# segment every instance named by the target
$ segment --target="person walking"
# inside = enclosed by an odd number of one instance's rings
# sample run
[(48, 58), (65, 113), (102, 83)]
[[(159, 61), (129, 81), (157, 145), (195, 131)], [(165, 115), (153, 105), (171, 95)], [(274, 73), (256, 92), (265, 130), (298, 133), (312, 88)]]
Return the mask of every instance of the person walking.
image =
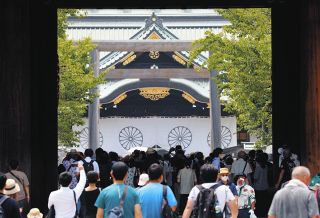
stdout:
[(262, 153), (258, 153), (256, 157), (256, 163), (254, 175), (254, 187), (256, 199), (256, 208), (255, 213), (256, 213), (258, 217), (266, 217), (268, 213), (268, 209), (270, 206), (271, 200), (269, 196), (269, 192), (268, 173), (269, 169), (268, 168), (266, 156)]
[(282, 188), (291, 178), (292, 170), (293, 172), (294, 167), (296, 167), (296, 164), (291, 158), (292, 153), (291, 152), (289, 148), (283, 150), (283, 159), (280, 165), (280, 171), (278, 179), (276, 184), (275, 185), (276, 189)]
[[(234, 196), (237, 202), (238, 195), (237, 188), (236, 190), (236, 185), (230, 181), (229, 174), (229, 169), (227, 168), (220, 168), (219, 177), (219, 179), (218, 179), (220, 183), (227, 186), (230, 190)], [(227, 204), (224, 209), (224, 212), (225, 218), (230, 218), (231, 216), (231, 210)]]
[[(248, 161), (247, 160), (247, 155), (245, 151), (242, 150), (238, 152), (238, 159), (232, 163), (231, 171), (232, 177), (233, 178), (234, 178), (238, 175), (242, 175), (244, 174), (248, 177), (250, 173), (254, 172), (253, 171)], [(237, 180), (233, 181), (236, 182), (236, 181)]]
[(179, 213), (180, 214), (182, 214), (186, 205), (188, 198), (188, 196), (190, 192), (193, 187), (197, 182), (197, 180), (196, 175), (194, 171), (191, 167), (191, 161), (187, 160), (185, 162), (185, 167), (178, 172), (177, 181), (179, 184), (180, 188), (179, 192), (180, 196)]
[(215, 148), (213, 151), (212, 156), (213, 154), (213, 158), (212, 163), (217, 170), (219, 171), (221, 166), (221, 160), (224, 156), (223, 153), (223, 149), (219, 148)]
[(170, 187), (168, 186), (163, 186), (161, 183), (163, 179), (163, 169), (160, 164), (154, 163), (148, 169), (149, 180), (148, 184), (138, 190), (138, 195), (140, 200), (141, 206), (142, 214), (144, 218), (162, 218), (162, 213), (161, 215), (164, 193), (166, 187), (166, 197), (168, 205), (171, 207), (172, 211), (176, 211), (177, 206), (177, 202), (175, 197)]
[[(128, 177), (128, 167), (123, 161), (118, 161), (113, 164), (111, 172), (111, 176), (113, 179), (113, 184), (107, 187), (101, 191), (94, 205), (98, 208), (97, 211), (96, 218), (100, 218), (107, 217), (110, 212), (116, 207), (122, 207), (124, 214), (124, 218), (142, 218), (141, 212), (141, 208), (139, 202), (139, 198), (137, 194), (133, 188), (129, 186), (124, 184), (124, 180)], [(123, 199), (123, 204), (120, 203), (122, 199)]]
[(80, 212), (80, 218), (94, 218), (96, 217), (97, 209), (94, 205), (98, 196), (100, 193), (100, 189), (98, 189), (96, 185), (97, 183), (98, 178), (98, 174), (94, 171), (89, 171), (87, 174), (87, 179), (88, 185), (83, 192), (80, 198), (81, 205)]
[(72, 189), (75, 188), (78, 182), (78, 178), (79, 174), (78, 169), (78, 160), (79, 162), (81, 158), (79, 154), (76, 149), (71, 149), (70, 151), (64, 159), (62, 163), (66, 172), (70, 173), (70, 174), (72, 177), (71, 184), (68, 186)]
[(319, 211), (316, 199), (313, 192), (308, 189), (308, 186), (310, 182), (310, 172), (308, 168), (303, 166), (298, 166), (293, 169), (291, 177), (292, 179), (281, 189), (276, 193), (274, 197), (270, 208), (268, 214), (268, 218), (300, 218), (304, 217), (309, 218), (319, 218)]
[(20, 213), (18, 204), (15, 200), (4, 194), (5, 190), (5, 187), (7, 179), (6, 175), (0, 172), (0, 206), (2, 207), (3, 211), (3, 217), (8, 218), (20, 218)]
[[(215, 210), (222, 212), (227, 203), (231, 211), (231, 218), (237, 218), (238, 213), (236, 201), (235, 197), (227, 186), (217, 183), (218, 170), (211, 164), (204, 164), (200, 169), (200, 179), (202, 182), (201, 187), (197, 186), (193, 187), (189, 194), (187, 204), (182, 216), (182, 218), (189, 218), (194, 208), (201, 208), (201, 205), (197, 205), (197, 199), (201, 189), (206, 189), (215, 188), (214, 192), (217, 201), (215, 206)], [(197, 218), (200, 217), (202, 218), (200, 214)]]
[(255, 193), (253, 188), (248, 184), (248, 180), (246, 174), (242, 174), (244, 175), (240, 175), (236, 176), (237, 184), (236, 189), (237, 187), (238, 197), (238, 209), (239, 211), (238, 218), (247, 218), (256, 217), (254, 213), (256, 200), (255, 199)]
[(16, 200), (18, 203), (21, 213), (21, 217), (25, 218), (29, 210), (30, 195), (29, 186), (29, 182), (28, 178), (24, 172), (20, 170), (19, 169), (19, 161), (17, 160), (10, 160), (9, 163), (9, 171), (6, 175), (7, 179), (13, 179), (19, 186), (20, 190), (16, 195)]
[(79, 198), (81, 194), (82, 193), (86, 183), (86, 175), (82, 164), (78, 162), (78, 169), (80, 173), (80, 179), (78, 183), (74, 189), (71, 189), (70, 186), (72, 181), (72, 177), (70, 173), (66, 172), (61, 173), (59, 176), (59, 183), (61, 186), (61, 188), (57, 190), (50, 193), (48, 201), (48, 207), (49, 209), (53, 206), (55, 210), (55, 217), (58, 218), (71, 218), (75, 216), (77, 207), (76, 205)]
[(93, 155), (94, 153), (92, 149), (86, 149), (84, 153), (85, 157), (84, 159), (79, 161), (83, 166), (86, 173), (86, 175), (89, 171), (93, 171), (97, 173), (97, 174), (99, 178), (99, 172), (100, 174), (99, 167), (98, 163), (94, 160), (93, 159)]

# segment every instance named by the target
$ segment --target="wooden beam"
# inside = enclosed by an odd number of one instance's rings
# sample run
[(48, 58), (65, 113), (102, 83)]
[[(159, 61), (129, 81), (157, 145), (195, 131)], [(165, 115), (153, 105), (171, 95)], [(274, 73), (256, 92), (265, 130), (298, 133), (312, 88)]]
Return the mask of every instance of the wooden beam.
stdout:
[(130, 78), (151, 79), (176, 78), (193, 79), (198, 79), (205, 78), (209, 79), (210, 73), (205, 69), (201, 69), (199, 72), (193, 69), (187, 68), (180, 68), (182, 69), (176, 68), (164, 68), (162, 69), (116, 69), (112, 70), (107, 74), (105, 78), (108, 79), (119, 79)]
[(196, 47), (192, 45), (193, 40), (101, 40), (99, 41), (93, 41), (93, 43), (97, 45), (97, 49), (101, 51), (134, 51), (138, 52), (157, 51), (163, 52), (176, 51), (189, 51)]
[(262, 7), (260, 8), (276, 6), (280, 3), (290, 2), (290, 0), (222, 0), (224, 1), (219, 0), (205, 1), (207, 0), (193, 1), (184, 1), (180, 0), (176, 1), (157, 1), (141, 0), (137, 2), (135, 1), (126, 1), (125, 3), (122, 1), (117, 1), (87, 0), (79, 0), (75, 1), (69, 0), (70, 1), (62, 0), (58, 0), (51, 3), (57, 8), (84, 8), (88, 9), (107, 8), (126, 8), (130, 9), (149, 8), (155, 8), (153, 9), (164, 8), (178, 9), (185, 8), (243, 8)]

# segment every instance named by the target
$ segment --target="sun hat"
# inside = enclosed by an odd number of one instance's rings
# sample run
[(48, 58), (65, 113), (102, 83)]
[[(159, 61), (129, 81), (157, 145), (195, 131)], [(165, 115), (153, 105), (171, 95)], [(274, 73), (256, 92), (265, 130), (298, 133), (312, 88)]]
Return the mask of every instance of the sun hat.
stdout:
[(14, 179), (7, 179), (4, 190), (4, 194), (6, 195), (10, 195), (14, 194), (18, 192), (20, 192), (20, 188), (18, 184), (16, 183)]
[(139, 186), (143, 186), (149, 181), (149, 177), (148, 174), (144, 174), (146, 173), (140, 175), (138, 184)]
[(27, 216), (27, 218), (42, 218), (43, 216), (43, 215), (38, 208), (32, 208), (29, 212)]
[(229, 169), (227, 168), (220, 168), (219, 174), (229, 174)]

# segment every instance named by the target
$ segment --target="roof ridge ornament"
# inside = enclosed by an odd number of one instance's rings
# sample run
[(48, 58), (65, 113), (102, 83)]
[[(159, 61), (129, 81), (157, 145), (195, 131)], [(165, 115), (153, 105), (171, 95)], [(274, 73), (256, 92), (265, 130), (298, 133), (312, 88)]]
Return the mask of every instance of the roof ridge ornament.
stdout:
[(162, 21), (163, 21), (162, 19), (158, 18), (158, 16), (154, 13), (156, 12), (152, 12), (151, 16), (145, 20), (146, 24), (145, 25), (145, 29), (146, 29), (153, 24), (155, 24), (161, 27), (163, 27)]

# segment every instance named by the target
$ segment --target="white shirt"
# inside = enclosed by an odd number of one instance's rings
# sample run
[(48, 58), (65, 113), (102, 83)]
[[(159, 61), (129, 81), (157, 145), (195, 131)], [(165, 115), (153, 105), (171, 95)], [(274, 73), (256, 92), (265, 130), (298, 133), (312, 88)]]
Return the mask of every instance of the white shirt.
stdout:
[(85, 172), (84, 170), (80, 170), (80, 179), (78, 183), (74, 189), (70, 189), (69, 187), (61, 187), (59, 190), (51, 192), (49, 196), (48, 203), (48, 208), (49, 208), (53, 205), (54, 205), (55, 211), (55, 217), (58, 218), (73, 218), (75, 214), (76, 210), (76, 204), (75, 204), (73, 191), (75, 191), (76, 196), (76, 200), (77, 202), (80, 196), (81, 195), (86, 183), (86, 177)]
[[(219, 205), (222, 210), (224, 209), (226, 203), (235, 199), (235, 198), (230, 189), (226, 185), (222, 185), (217, 188), (216, 188), (215, 192)], [(200, 191), (195, 185), (190, 192), (188, 199), (193, 201), (193, 205), (195, 204), (197, 197), (200, 192)], [(209, 188), (216, 184), (217, 183), (204, 183), (201, 185), (205, 188)]]
[[(95, 161), (93, 161), (93, 169), (97, 174), (101, 173), (99, 171), (99, 167), (97, 162)], [(90, 162), (92, 159), (89, 157), (87, 157), (84, 159), (87, 163), (91, 163)], [(83, 166), (83, 161), (81, 161), (83, 160), (79, 161)]]

